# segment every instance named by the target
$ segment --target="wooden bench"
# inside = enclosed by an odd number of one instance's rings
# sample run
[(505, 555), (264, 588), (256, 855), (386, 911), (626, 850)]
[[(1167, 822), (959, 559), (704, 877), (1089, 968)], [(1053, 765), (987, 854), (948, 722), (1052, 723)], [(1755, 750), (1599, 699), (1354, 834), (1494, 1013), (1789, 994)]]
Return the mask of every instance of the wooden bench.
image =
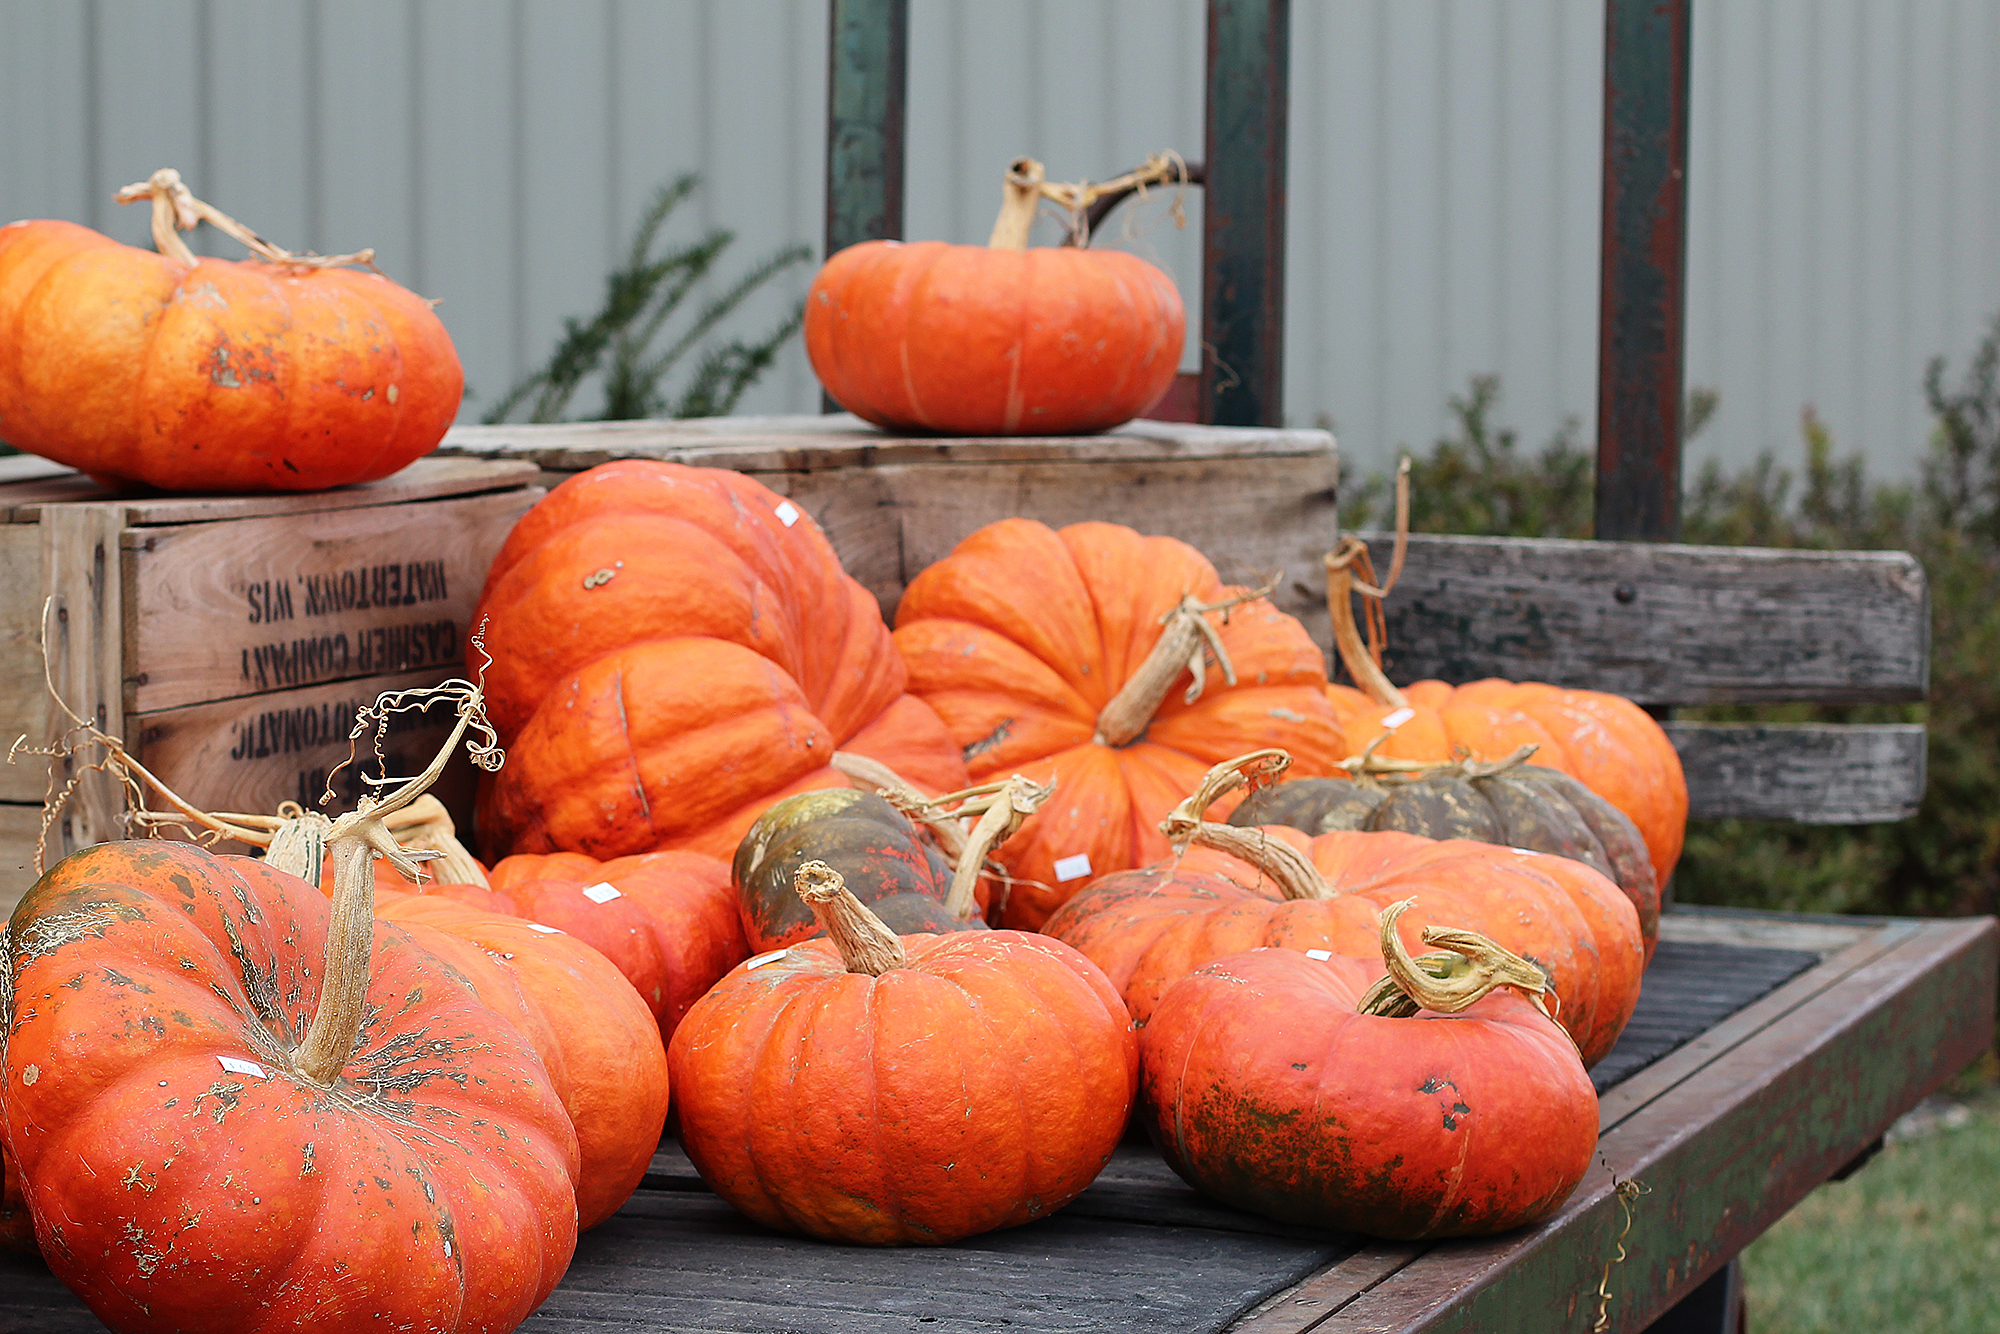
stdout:
[[(1631, 1027), (1600, 1068), (1602, 1159), (1553, 1221), (1484, 1241), (1407, 1245), (1295, 1229), (1212, 1205), (1181, 1184), (1146, 1145), (1129, 1142), (1086, 1196), (1047, 1221), (933, 1251), (829, 1247), (760, 1230), (708, 1193), (670, 1141), (621, 1215), (584, 1238), (568, 1279), (525, 1329), (886, 1330), (1218, 1330), (1326, 1334), (1368, 1331), (1588, 1331), (1608, 1284), (1607, 1329), (1714, 1332), (1727, 1328), (1732, 1256), (1817, 1185), (1860, 1157), (1892, 1122), (1990, 1043), (2000, 932), (1990, 919), (1906, 922), (1681, 909), (1662, 918), (1662, 944)], [(1418, 537), (1388, 608), (1395, 678), (1507, 676), (1613, 689), (1659, 707), (1733, 701), (1922, 699), (1926, 685), (1928, 608), (1921, 571), (1908, 556)], [(1316, 559), (1335, 539), (1333, 441), (1323, 433), (1141, 424), (1091, 441), (942, 441), (883, 438), (847, 419), (752, 420), (456, 430), (447, 446), (461, 453), (536, 461), (548, 482), (611, 457), (638, 455), (745, 469), (815, 513), (849, 566), (890, 607), (907, 579), (978, 525), (1014, 513), (1058, 523), (1104, 517), (1194, 540), (1229, 574), (1288, 566), (1280, 601), (1326, 637)], [(1922, 793), (1923, 729), (1673, 725), (1699, 815), (1851, 822), (1907, 817)], [(32, 1260), (0, 1259), (0, 1329), (95, 1329), (95, 1322)], [(1616, 1182), (1643, 1181), (1628, 1229)]]

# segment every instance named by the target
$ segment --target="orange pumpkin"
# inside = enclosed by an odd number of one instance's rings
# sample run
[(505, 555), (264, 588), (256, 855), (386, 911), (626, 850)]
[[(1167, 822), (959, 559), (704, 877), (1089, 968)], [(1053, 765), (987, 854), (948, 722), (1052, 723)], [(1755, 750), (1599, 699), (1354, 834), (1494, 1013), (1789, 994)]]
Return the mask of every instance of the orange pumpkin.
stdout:
[(1355, 581), (1349, 569), (1367, 550), (1352, 536), (1327, 558), (1329, 605), (1338, 655), (1360, 688), (1329, 684), (1326, 692), (1344, 736), (1357, 752), (1386, 731), (1389, 735), (1373, 752), (1387, 759), (1444, 762), (1464, 752), (1482, 761), (1500, 761), (1525, 744), (1534, 744), (1533, 763), (1570, 774), (1631, 819), (1645, 841), (1659, 887), (1667, 885), (1683, 846), (1688, 808), (1687, 786), (1677, 752), (1659, 724), (1631, 701), (1604, 692), (1558, 688), (1549, 684), (1489, 679), (1455, 687), (1430, 679), (1399, 689), (1385, 676), (1355, 624), (1351, 602)]
[(134, 482), (174, 491), (312, 491), (386, 477), (435, 447), (462, 401), (463, 374), (449, 336), (426, 302), (384, 277), (260, 246), (274, 262), (197, 259), (175, 235), (175, 221), (192, 228), (197, 217), (228, 220), (194, 199), (169, 170), (120, 195), (153, 198), (156, 253), (138, 250), (70, 222), (29, 220), (0, 227), (0, 439), (115, 484)]
[(726, 860), (762, 810), (790, 793), (848, 784), (832, 763), (836, 748), (868, 756), (934, 792), (964, 787), (965, 763), (934, 711), (904, 693), (905, 671), (873, 597), (843, 571), (823, 533), (800, 508), (739, 473), (627, 459), (571, 477), (522, 518), (494, 562), (472, 623), (486, 622), (488, 712), (510, 754), (505, 768), (482, 783), (478, 833), (488, 854), (571, 851), (602, 859), (658, 850), (687, 850)]
[(1055, 786), (1054, 794), (997, 856), (1015, 878), (1002, 907), (1002, 924), (1032, 930), (1092, 876), (1150, 863), (1168, 855), (1158, 822), (1195, 788), (1210, 764), (1261, 746), (1290, 748), (1302, 774), (1328, 775), (1344, 754), (1326, 697), (1323, 657), (1301, 625), (1258, 596), (1224, 586), (1205, 557), (1185, 543), (1105, 523), (1082, 523), (1056, 531), (1030, 520), (1007, 519), (981, 529), (910, 583), (898, 611), (895, 641), (909, 667), (911, 691), (938, 710), (976, 780), (1018, 772)]
[(332, 906), (302, 880), (245, 859), (219, 858), (184, 843), (152, 841), (98, 845), (68, 857), (31, 888), (12, 915), (13, 1021), (1, 1060), (6, 1137), (50, 1269), (116, 1330), (316, 1328), (330, 1334), (393, 1327), (448, 1331), (511, 1330), (553, 1290), (576, 1245), (576, 1134), (529, 1039), (456, 970), (398, 927), (371, 919), (357, 878)]
[(1009, 174), (1008, 206), (988, 247), (926, 242), (869, 241), (843, 249), (826, 262), (807, 295), (804, 336), (811, 365), (833, 399), (855, 414), (888, 430), (968, 435), (1068, 435), (1102, 430), (1138, 416), (1161, 398), (1177, 370), (1185, 335), (1184, 307), (1172, 280), (1157, 267), (1129, 253), (1073, 247), (1028, 249), (1025, 240), (1040, 195), (1041, 165), (1024, 159)]
[[(1572, 1044), (1538, 1004), (1543, 979), (1531, 965), (1470, 932), (1430, 929), (1423, 938), (1452, 952), (1413, 961), (1402, 946), (1393, 905), (1382, 913), (1382, 954), (1368, 965), (1338, 956), (1318, 960), (1292, 950), (1258, 950), (1211, 962), (1170, 989), (1141, 1035), (1144, 1116), (1168, 1163), (1196, 1188), (1229, 1204), (1293, 1223), (1407, 1239), (1490, 1234), (1541, 1220), (1556, 1212), (1587, 1171), (1598, 1135), (1598, 1098)], [(1369, 988), (1387, 958), (1391, 977)]]
[(493, 868), (490, 887), (428, 883), (414, 888), (419, 896), (447, 898), (484, 911), (528, 919), (565, 931), (603, 954), (628, 979), (655, 1018), (663, 1046), (688, 1008), (732, 966), (749, 955), (728, 865), (698, 854), (663, 851), (601, 862), (579, 854), (518, 855), (504, 859)]
[(669, 1049), (684, 1148), (714, 1191), (760, 1224), (830, 1240), (866, 1244), (938, 1244), (1047, 1216), (1081, 1194), (1108, 1161), (1124, 1130), (1138, 1069), (1131, 1019), (1104, 976), (1079, 953), (1049, 938), (1004, 930), (897, 937), (867, 910), (825, 863), (807, 862), (795, 881), (829, 934), (741, 964), (692, 1008)]

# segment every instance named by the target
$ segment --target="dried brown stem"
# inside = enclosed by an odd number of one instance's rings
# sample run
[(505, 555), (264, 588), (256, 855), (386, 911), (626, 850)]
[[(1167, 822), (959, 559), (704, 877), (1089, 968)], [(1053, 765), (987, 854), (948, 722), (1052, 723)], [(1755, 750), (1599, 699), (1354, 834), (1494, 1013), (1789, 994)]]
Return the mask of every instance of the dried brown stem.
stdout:
[(205, 220), (244, 245), (264, 261), (289, 267), (315, 269), (359, 264), (374, 268), (373, 249), (340, 255), (295, 254), (273, 244), (213, 206), (194, 197), (174, 168), (161, 168), (145, 181), (123, 187), (114, 198), (121, 204), (150, 200), (152, 206), (151, 233), (158, 252), (191, 266), (199, 261), (179, 235), (178, 230), (192, 230)]
[(956, 817), (979, 811), (979, 817), (956, 860), (953, 882), (944, 900), (945, 911), (959, 919), (971, 918), (976, 906), (975, 890), (990, 851), (1018, 831), (1025, 820), (1053, 794), (1054, 784), (1039, 784), (1017, 773), (1003, 782), (996, 793), (963, 801), (953, 813)]
[(1274, 882), (1287, 901), (1328, 899), (1336, 896), (1332, 888), (1307, 857), (1290, 845), (1256, 828), (1246, 828), (1207, 821), (1203, 814), (1217, 799), (1241, 786), (1254, 790), (1273, 781), (1291, 765), (1291, 757), (1281, 749), (1264, 749), (1212, 766), (1194, 793), (1175, 807), (1159, 826), (1180, 855), (1190, 846), (1204, 846), (1246, 861)]
[[(1003, 186), (1003, 201), (988, 243), (990, 249), (1024, 250), (1041, 202), (1046, 199), (1065, 210), (1069, 222), (1065, 245), (1085, 245), (1097, 215), (1092, 207), (1107, 197), (1113, 205), (1130, 193), (1144, 194), (1150, 185), (1175, 182), (1184, 190), (1190, 179), (1188, 164), (1176, 153), (1169, 151), (1151, 155), (1144, 164), (1106, 182), (1061, 184), (1047, 181), (1043, 163), (1025, 156), (1010, 163)], [(1182, 199), (1177, 195), (1173, 207), (1177, 226), (1186, 226)]]
[(1210, 612), (1223, 612), (1225, 625), (1229, 609), (1267, 597), (1277, 585), (1277, 576), (1259, 588), (1239, 592), (1211, 604), (1184, 594), (1178, 605), (1160, 618), (1164, 628), (1152, 651), (1099, 714), (1094, 741), (1109, 746), (1124, 746), (1143, 735), (1174, 682), (1186, 671), (1192, 679), (1183, 699), (1192, 705), (1204, 691), (1208, 664), (1211, 656), (1229, 685), (1237, 684), (1236, 674), (1216, 626), (1206, 618)]
[(794, 890), (812, 911), (838, 951), (847, 971), (877, 976), (906, 963), (906, 955), (899, 938), (846, 888), (843, 877), (823, 861), (809, 861), (800, 866), (794, 876)]
[(1441, 945), (1445, 952), (1413, 957), (1406, 951), (1395, 928), (1398, 920), (1416, 901), (1413, 897), (1388, 906), (1380, 912), (1380, 945), (1388, 976), (1371, 988), (1356, 1008), (1359, 1013), (1405, 1018), (1423, 1008), (1440, 1013), (1460, 1013), (1503, 985), (1515, 988), (1547, 1015), (1548, 976), (1534, 964), (1475, 932), (1432, 926), (1424, 927), (1421, 937), (1426, 945)]

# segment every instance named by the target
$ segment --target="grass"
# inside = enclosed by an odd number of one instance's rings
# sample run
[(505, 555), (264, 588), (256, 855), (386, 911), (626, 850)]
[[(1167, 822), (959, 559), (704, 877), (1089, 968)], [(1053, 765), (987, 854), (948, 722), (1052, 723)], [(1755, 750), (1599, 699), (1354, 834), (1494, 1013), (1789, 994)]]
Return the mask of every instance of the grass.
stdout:
[(1941, 1123), (1888, 1143), (1880, 1155), (1850, 1179), (1821, 1186), (1744, 1253), (1750, 1328), (1761, 1334), (1842, 1334), (1894, 1330), (1902, 1334), (1952, 1334), (2000, 1329), (2000, 1060), (1992, 1052), (1955, 1084), (1949, 1097), (1970, 1114), (1957, 1124)]

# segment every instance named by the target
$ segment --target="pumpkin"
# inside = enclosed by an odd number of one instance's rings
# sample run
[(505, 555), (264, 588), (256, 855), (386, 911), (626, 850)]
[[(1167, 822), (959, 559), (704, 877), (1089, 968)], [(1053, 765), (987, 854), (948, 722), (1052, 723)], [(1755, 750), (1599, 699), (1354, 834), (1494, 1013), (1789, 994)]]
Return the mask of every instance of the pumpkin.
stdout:
[[(156, 253), (139, 250), (72, 223), (42, 219), (0, 226), (0, 439), (117, 485), (137, 483), (172, 491), (313, 491), (386, 477), (433, 449), (451, 423), (462, 401), (463, 374), (450, 338), (426, 302), (378, 273), (340, 267), (372, 256), (300, 257), (270, 246), (187, 192), (174, 171), (165, 170), (119, 193), (121, 202), (151, 199)], [(252, 247), (266, 262), (196, 258), (174, 231), (206, 217)]]
[(568, 1264), (576, 1239), (576, 1135), (529, 1040), (455, 970), (398, 927), (371, 918), (365, 845), (354, 843), (333, 905), (303, 881), (250, 860), (218, 858), (187, 844), (153, 841), (88, 847), (53, 868), (25, 895), (11, 918), (12, 1012), (3, 1058), (5, 1133), (47, 1263), (106, 1323), (120, 1330), (352, 1329), (511, 1330), (548, 1295)]
[(1581, 861), (1619, 885), (1635, 905), (1649, 961), (1657, 938), (1659, 891), (1646, 845), (1630, 819), (1577, 780), (1560, 771), (1522, 762), (1531, 748), (1525, 746), (1508, 759), (1492, 765), (1467, 760), (1441, 765), (1387, 761), (1365, 754), (1343, 765), (1355, 778), (1301, 779), (1268, 787), (1247, 797), (1228, 818), (1230, 824), (1245, 827), (1281, 823), (1314, 835), (1338, 830), (1399, 831), (1437, 839), (1464, 838), (1551, 853)]
[(988, 247), (929, 242), (869, 241), (845, 248), (827, 259), (806, 299), (804, 337), (812, 367), (833, 400), (886, 430), (967, 436), (1068, 435), (1099, 431), (1138, 416), (1161, 398), (1177, 371), (1185, 336), (1185, 308), (1170, 277), (1134, 254), (1079, 247), (1027, 248), (1027, 235), (1041, 197), (1043, 166), (1025, 158), (1010, 168), (1005, 205)]
[(1342, 733), (1351, 743), (1375, 745), (1383, 758), (1412, 761), (1450, 761), (1464, 755), (1497, 762), (1525, 744), (1534, 744), (1536, 763), (1571, 775), (1630, 819), (1644, 838), (1658, 886), (1666, 885), (1682, 851), (1689, 797), (1677, 752), (1659, 724), (1631, 701), (1603, 692), (1490, 679), (1454, 687), (1438, 681), (1421, 681), (1399, 690), (1381, 670), (1378, 655), (1365, 646), (1350, 604), (1356, 585), (1353, 567), (1366, 559), (1366, 546), (1350, 535), (1326, 560), (1329, 606), (1338, 656), (1359, 688), (1330, 684), (1326, 690)]
[[(799, 942), (822, 933), (821, 922), (793, 888), (798, 869), (809, 861), (825, 864), (841, 875), (848, 890), (897, 935), (984, 929), (980, 870), (993, 847), (1009, 836), (1051, 793), (1019, 776), (991, 788), (956, 794), (922, 806), (937, 811), (923, 831), (884, 797), (855, 790), (832, 789), (796, 795), (775, 805), (758, 820), (739, 847), (732, 868), (743, 928), (752, 949), (762, 952)], [(952, 820), (970, 813), (981, 817), (969, 837)], [(956, 799), (958, 803), (946, 814), (941, 804)], [(939, 847), (947, 842), (952, 857)]]
[(1402, 946), (1394, 905), (1382, 913), (1379, 941), (1391, 976), (1374, 989), (1367, 984), (1382, 971), (1355, 960), (1271, 949), (1233, 955), (1195, 971), (1168, 991), (1142, 1035), (1142, 1115), (1168, 1163), (1196, 1189), (1229, 1205), (1297, 1224), (1411, 1240), (1494, 1233), (1540, 1221), (1555, 1213), (1588, 1170), (1598, 1131), (1598, 1099), (1567, 1035), (1534, 1003), (1542, 978), (1533, 966), (1472, 933), (1426, 928), (1424, 940), (1449, 952), (1412, 959)]
[(496, 864), (487, 887), (460, 883), (398, 884), (397, 888), (559, 928), (603, 954), (634, 987), (657, 1024), (662, 1046), (690, 1005), (734, 964), (749, 956), (727, 865), (712, 858), (685, 852), (659, 852), (599, 862), (581, 854), (516, 855)]
[(938, 1244), (1043, 1217), (1067, 1204), (1096, 1177), (1122, 1137), (1136, 1078), (1136, 1047), (1129, 1016), (1104, 976), (1076, 951), (1044, 937), (1000, 930), (897, 937), (872, 916), (824, 863), (806, 863), (795, 878), (829, 935), (741, 964), (690, 1010), (668, 1050), (684, 1146), (703, 1178), (722, 1197), (759, 1224), (834, 1241), (868, 1244)]
[(435, 898), (378, 889), (374, 912), (379, 919), (401, 926), (470, 979), (481, 998), (508, 1015), (528, 1034), (576, 1131), (579, 1153), (575, 1190), (579, 1229), (588, 1231), (615, 1214), (640, 1184), (658, 1147), (669, 1109), (669, 1082), (658, 1020), (611, 961), (580, 939), (542, 924)]
[(1195, 969), (1218, 958), (1262, 946), (1325, 950), (1361, 959), (1375, 956), (1378, 909), (1414, 894), (1417, 908), (1402, 928), (1413, 943), (1427, 924), (1466, 925), (1533, 960), (1549, 979), (1561, 1022), (1591, 1065), (1611, 1050), (1636, 1005), (1645, 958), (1635, 910), (1621, 891), (1594, 870), (1572, 859), (1465, 840), (1438, 841), (1401, 833), (1337, 831), (1312, 838), (1283, 826), (1247, 829), (1204, 821), (1201, 810), (1216, 793), (1281, 770), (1281, 756), (1265, 752), (1217, 766), (1167, 821), (1183, 854), (1153, 867), (1099, 878), (1048, 921), (1043, 930), (1074, 946), (1106, 972), (1143, 1027), (1169, 987)]
[(965, 787), (964, 763), (935, 712), (903, 691), (906, 673), (874, 598), (843, 572), (823, 533), (800, 508), (739, 473), (626, 459), (571, 477), (535, 506), (511, 532), (489, 573), (472, 624), (484, 622), (492, 659), (485, 679), (490, 715), (511, 760), (482, 784), (477, 827), (487, 854), (571, 851), (602, 859), (658, 850), (685, 850), (727, 860), (760, 813), (793, 792), (848, 785), (832, 761), (836, 748), (870, 756), (933, 792)]
[(1255, 591), (1225, 587), (1206, 558), (1185, 543), (1105, 523), (1081, 523), (1057, 531), (1027, 519), (1007, 519), (978, 530), (911, 582), (898, 609), (895, 642), (908, 666), (911, 692), (936, 708), (976, 779), (1016, 772), (1055, 786), (1055, 794), (999, 855), (1014, 881), (1000, 913), (1004, 925), (1033, 930), (1091, 877), (1156, 861), (1169, 850), (1156, 825), (1215, 762), (1256, 747), (1286, 745), (1305, 774), (1331, 774), (1344, 752), (1325, 695), (1324, 660), (1303, 627)]

